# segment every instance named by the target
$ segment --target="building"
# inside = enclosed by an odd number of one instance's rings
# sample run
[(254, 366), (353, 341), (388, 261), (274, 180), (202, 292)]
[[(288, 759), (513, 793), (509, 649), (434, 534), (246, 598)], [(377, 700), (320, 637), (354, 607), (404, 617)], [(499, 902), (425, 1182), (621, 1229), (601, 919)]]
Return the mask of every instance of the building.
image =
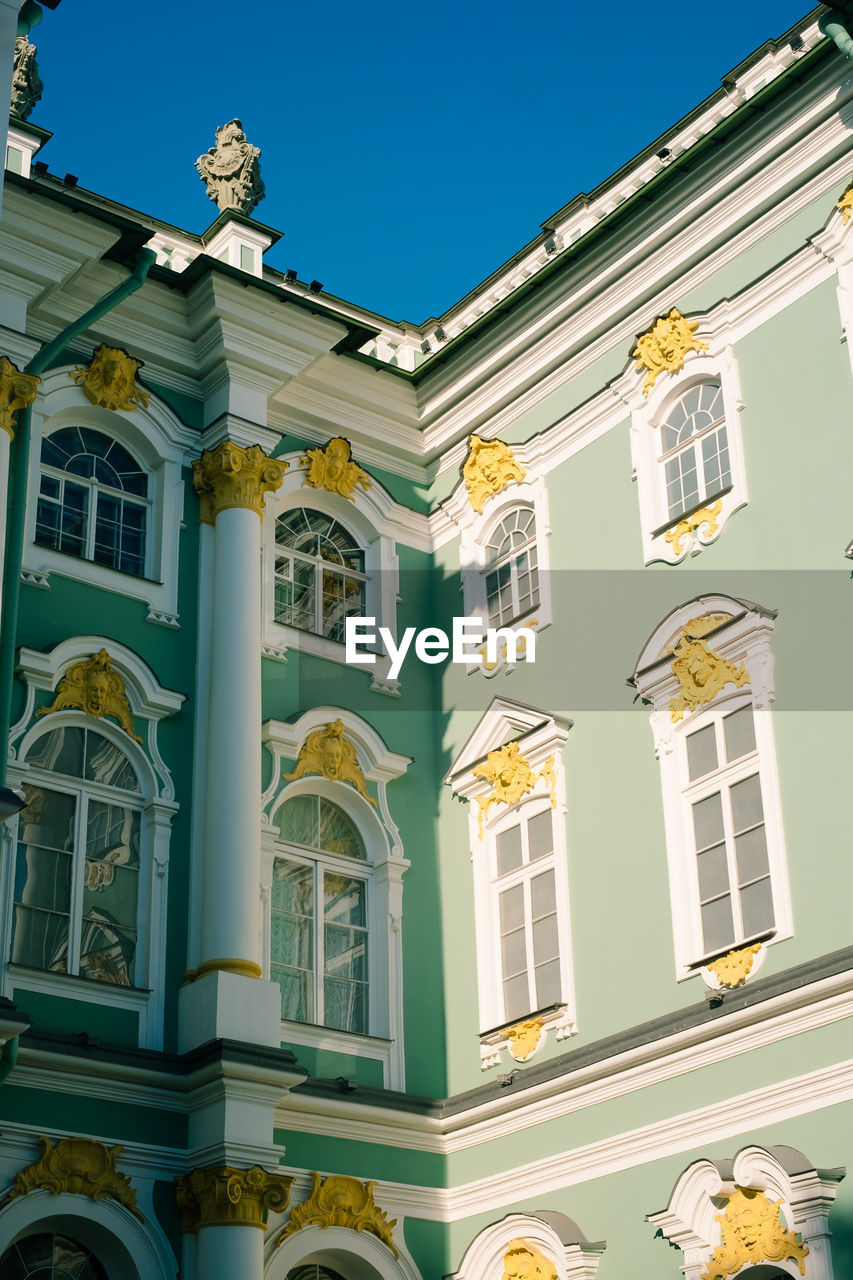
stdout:
[[(215, 163), (199, 163), (222, 211), (203, 237), (171, 227), (56, 177), (35, 157), (50, 135), (18, 114), (10, 122), (0, 248), (0, 494), (7, 507), (0, 685), (8, 722), (7, 807), (0, 871), (0, 1275), (105, 1280), (616, 1280), (629, 1276), (833, 1280), (853, 1275), (853, 1114), (850, 771), (853, 712), (843, 657), (850, 643), (853, 253), (853, 88), (838, 15), (816, 13), (731, 71), (718, 91), (593, 193), (570, 202), (505, 266), (430, 326), (395, 325), (263, 264), (277, 233), (250, 215), (261, 193), (256, 154), (236, 121), (218, 130)], [(451, 661), (438, 634), (468, 617), (509, 630), (468, 664)], [(346, 621), (370, 617), (376, 637), (347, 659)]]

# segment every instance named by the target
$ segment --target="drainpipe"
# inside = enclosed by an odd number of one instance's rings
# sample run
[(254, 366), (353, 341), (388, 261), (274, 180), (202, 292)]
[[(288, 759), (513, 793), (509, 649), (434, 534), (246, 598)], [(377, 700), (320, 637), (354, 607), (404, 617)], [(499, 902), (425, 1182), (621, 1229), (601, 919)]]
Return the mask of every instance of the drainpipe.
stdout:
[(5, 1041), (0, 1052), (0, 1086), (4, 1083), (16, 1064), (18, 1055), (19, 1041), (19, 1037), (17, 1035)]
[[(17, 427), (10, 454), (10, 482), (5, 567), (0, 614), (2, 633), (0, 640), (0, 786), (5, 786), (14, 676), (14, 662), (20, 592), (20, 574), (22, 558), (29, 464), (32, 404), (18, 411)], [(22, 372), (40, 375), (73, 339), (142, 286), (157, 256), (152, 250), (143, 247), (138, 254), (133, 272), (82, 316), (63, 330), (31, 359)]]
[(849, 13), (846, 12), (848, 6), (844, 5), (845, 12), (840, 12), (838, 8), (832, 8), (819, 18), (818, 25), (823, 34), (834, 42), (842, 54), (849, 58), (853, 59), (853, 39), (848, 29), (848, 23), (853, 16), (853, 12)]

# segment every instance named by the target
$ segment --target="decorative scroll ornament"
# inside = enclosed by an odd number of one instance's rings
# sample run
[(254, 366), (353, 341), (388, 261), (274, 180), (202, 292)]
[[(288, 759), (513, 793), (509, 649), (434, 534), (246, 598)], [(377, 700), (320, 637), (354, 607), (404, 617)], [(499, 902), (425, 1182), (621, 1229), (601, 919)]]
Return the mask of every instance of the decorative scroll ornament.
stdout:
[(517, 462), (511, 449), (501, 439), (483, 440), (476, 434), (471, 434), (469, 441), (470, 452), (463, 467), (463, 474), (472, 508), (481, 514), (485, 500), (505, 489), (512, 481), (521, 482), (526, 477), (526, 469)]
[(717, 625), (717, 619), (702, 618), (689, 621), (684, 626), (678, 643), (668, 651), (673, 657), (672, 669), (683, 691), (669, 703), (672, 723), (676, 723), (682, 719), (686, 711), (690, 712), (712, 701), (727, 684), (733, 683), (740, 688), (749, 682), (749, 676), (743, 662), (736, 666), (711, 650), (707, 643), (699, 637)]
[(201, 1227), (213, 1225), (247, 1225), (263, 1229), (266, 1225), (268, 1210), (281, 1214), (288, 1206), (292, 1177), (268, 1172), (258, 1165), (244, 1171), (227, 1165), (212, 1169), (198, 1169), (175, 1179), (177, 1204), (181, 1212), (181, 1230), (185, 1233), (194, 1233)]
[(348, 782), (374, 807), (378, 807), (375, 800), (368, 793), (363, 773), (359, 765), (354, 745), (345, 738), (345, 730), (342, 720), (337, 720), (309, 733), (300, 750), (296, 767), (293, 772), (282, 774), (285, 781), (293, 781), (309, 774), (318, 774), (333, 781)]
[(0, 427), (7, 432), (10, 438), (14, 438), (15, 414), (17, 410), (34, 403), (40, 378), (20, 371), (5, 355), (0, 360)]
[(553, 753), (547, 760), (538, 774), (534, 772), (522, 754), (518, 742), (511, 742), (496, 750), (488, 753), (486, 761), (473, 769), (473, 775), (491, 784), (492, 790), (488, 795), (478, 797), (479, 813), (479, 834), (482, 839), (484, 820), (493, 804), (501, 803), (511, 806), (516, 804), (533, 789), (540, 779), (545, 779), (550, 789), (551, 807), (556, 808), (556, 782)]
[(197, 159), (195, 166), (205, 183), (207, 194), (220, 210), (234, 209), (246, 215), (250, 214), (264, 196), (265, 190), (260, 174), (260, 149), (248, 143), (240, 119), (235, 119), (216, 129), (216, 146)]
[(212, 524), (221, 512), (230, 508), (242, 508), (254, 511), (261, 518), (263, 514), (265, 494), (279, 488), (289, 464), (267, 456), (259, 445), (251, 445), (246, 448), (225, 440), (212, 450), (204, 450), (200, 458), (193, 461), (193, 483), (201, 505), (201, 523)]
[(395, 1257), (399, 1256), (391, 1234), (397, 1219), (389, 1220), (385, 1212), (374, 1201), (375, 1180), (364, 1183), (353, 1177), (336, 1175), (324, 1179), (315, 1170), (312, 1174), (312, 1188), (307, 1200), (292, 1210), (289, 1221), (276, 1241), (276, 1247), (280, 1246), (286, 1238), (305, 1227), (313, 1225), (325, 1228), (335, 1226), (373, 1234), (389, 1248)]
[(136, 1195), (128, 1177), (116, 1168), (116, 1160), (124, 1149), (121, 1145), (110, 1148), (100, 1142), (86, 1138), (76, 1137), (58, 1141), (54, 1147), (49, 1137), (41, 1136), (38, 1140), (42, 1150), (41, 1157), (16, 1175), (13, 1186), (0, 1205), (0, 1209), (13, 1200), (37, 1190), (44, 1190), (53, 1195), (64, 1193), (82, 1195), (94, 1201), (105, 1199), (115, 1200), (140, 1220), (145, 1221), (137, 1208)]
[(313, 487), (326, 489), (352, 501), (356, 486), (360, 484), (365, 491), (372, 483), (370, 475), (351, 459), (351, 446), (344, 437), (335, 437), (329, 441), (324, 450), (318, 447), (307, 450), (300, 463), (309, 469), (303, 483)]
[(60, 681), (55, 699), (51, 706), (38, 709), (36, 717), (71, 708), (81, 710), (92, 717), (101, 718), (108, 716), (115, 719), (123, 730), (136, 741), (141, 743), (142, 739), (134, 733), (131, 709), (126, 693), (124, 679), (112, 668), (111, 659), (107, 650), (103, 649), (86, 660), (72, 665)]
[(794, 1232), (785, 1229), (780, 1218), (781, 1199), (773, 1204), (763, 1192), (739, 1187), (729, 1200), (724, 1212), (716, 1215), (715, 1221), (721, 1225), (722, 1243), (716, 1247), (701, 1280), (725, 1280), (749, 1264), (790, 1261), (796, 1262), (801, 1274), (805, 1274), (805, 1258), (809, 1251)]
[(748, 947), (731, 951), (724, 956), (708, 963), (703, 967), (714, 972), (721, 985), (731, 988), (735, 988), (743, 984), (751, 972), (755, 959), (761, 948), (761, 944), (757, 943)]
[(509, 1052), (513, 1059), (520, 1062), (526, 1061), (532, 1057), (540, 1045), (543, 1033), (543, 1027), (541, 1018), (535, 1018), (526, 1020), (507, 1029), (506, 1034)]
[(843, 225), (847, 225), (853, 213), (853, 183), (845, 190), (840, 200), (835, 207), (841, 212)]
[(703, 525), (707, 527), (703, 536), (704, 541), (709, 541), (718, 531), (718, 522), (722, 509), (722, 499), (717, 499), (714, 503), (682, 519), (671, 529), (666, 532), (665, 539), (672, 546), (676, 556), (681, 556), (690, 547), (684, 541), (689, 538), (691, 542)]
[(112, 410), (132, 411), (139, 405), (147, 407), (150, 397), (149, 393), (136, 384), (137, 373), (144, 363), (132, 357), (124, 349), (112, 348), (102, 344), (94, 352), (88, 368), (79, 367), (69, 375), (82, 389), (92, 404)]
[(642, 393), (648, 395), (658, 376), (665, 372), (675, 373), (682, 368), (686, 355), (691, 351), (699, 352), (708, 349), (708, 344), (697, 339), (695, 334), (699, 321), (686, 319), (677, 308), (673, 308), (667, 317), (660, 317), (649, 330), (638, 338), (636, 349), (631, 353), (636, 362), (635, 368), (647, 370)]
[(502, 1280), (558, 1280), (558, 1272), (556, 1264), (541, 1253), (537, 1246), (519, 1239), (509, 1241), (504, 1260), (504, 1272)]
[(18, 35), (15, 42), (14, 63), (10, 107), (11, 113), (21, 119), (26, 119), (42, 96), (44, 86), (39, 74), (36, 59), (36, 47), (28, 41), (25, 35)]

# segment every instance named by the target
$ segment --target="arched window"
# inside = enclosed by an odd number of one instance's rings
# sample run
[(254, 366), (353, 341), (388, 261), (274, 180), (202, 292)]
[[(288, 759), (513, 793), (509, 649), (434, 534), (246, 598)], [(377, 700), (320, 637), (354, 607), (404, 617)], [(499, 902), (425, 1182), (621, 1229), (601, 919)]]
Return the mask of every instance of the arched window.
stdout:
[(50, 1233), (43, 1233), (26, 1237), (11, 1245), (0, 1258), (0, 1274), (4, 1280), (107, 1280), (107, 1273), (101, 1264), (87, 1248), (67, 1236)]
[(14, 964), (126, 987), (139, 986), (136, 961), (138, 937), (140, 846), (143, 800), (138, 774), (122, 749), (95, 729), (69, 725), (48, 730), (33, 742), (27, 754), (26, 806), (21, 813), (14, 876), (12, 932), (10, 960)]
[(486, 545), (484, 570), (486, 603), (489, 625), (502, 626), (534, 609), (539, 602), (538, 563), (535, 514), (532, 506), (520, 505), (508, 510), (495, 526)]
[(365, 587), (366, 581), (364, 552), (352, 534), (336, 519), (318, 510), (298, 507), (287, 511), (276, 519), (274, 621), (343, 642), (345, 619), (350, 616), (362, 616), (365, 612)]
[(368, 1034), (370, 1019), (369, 996), (369, 918), (371, 883), (364, 842), (354, 822), (340, 807), (323, 796), (302, 793), (282, 803), (274, 820), (288, 855), (274, 858), (271, 892), (271, 977), (281, 985), (282, 1019)]
[(338, 1272), (317, 1264), (305, 1264), (297, 1267), (287, 1273), (285, 1280), (345, 1280)]
[(673, 519), (712, 499), (731, 484), (731, 473), (722, 388), (718, 380), (694, 384), (674, 404), (661, 427), (661, 448), (660, 461), (663, 466), (668, 516)]
[(41, 451), (41, 478), (34, 539), (39, 545), (140, 577), (146, 574), (146, 535), (149, 506), (149, 476), (127, 449), (117, 441), (90, 427), (62, 427), (43, 439)]

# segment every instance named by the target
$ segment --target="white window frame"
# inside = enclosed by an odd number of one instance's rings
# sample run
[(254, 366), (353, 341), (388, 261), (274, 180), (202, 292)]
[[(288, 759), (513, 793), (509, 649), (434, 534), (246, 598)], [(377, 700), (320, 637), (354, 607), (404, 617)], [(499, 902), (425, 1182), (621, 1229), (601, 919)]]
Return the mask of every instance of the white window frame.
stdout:
[[(283, 624), (275, 620), (275, 526), (278, 517), (297, 506), (316, 510), (340, 522), (352, 535), (364, 552), (365, 598), (365, 616), (376, 618), (376, 627), (387, 627), (396, 641), (397, 633), (396, 618), (399, 584), (399, 563), (395, 548), (394, 504), (375, 480), (366, 492), (357, 487), (351, 501), (338, 494), (304, 484), (307, 471), (302, 464), (304, 451), (279, 455), (289, 465), (282, 484), (266, 505), (263, 518), (263, 651), (266, 656), (286, 663), (288, 650), (308, 653), (345, 665), (345, 645), (326, 636)], [(370, 677), (372, 691), (396, 695), (399, 691), (399, 681), (388, 680), (389, 658), (382, 653), (374, 665), (362, 668)]]
[[(460, 559), (465, 617), (479, 617), (484, 633), (490, 625), (487, 603), (486, 576), (489, 571), (489, 543), (498, 525), (514, 508), (525, 507), (532, 509), (535, 523), (535, 542), (537, 554), (537, 578), (539, 599), (537, 605), (521, 613), (509, 623), (499, 624), (517, 629), (528, 627), (538, 634), (549, 626), (552, 620), (552, 606), (548, 548), (550, 529), (547, 490), (544, 475), (532, 475), (528, 472), (524, 482), (512, 485), (488, 502), (481, 517), (469, 508), (461, 512)], [(515, 665), (507, 662), (505, 649), (499, 649), (496, 659), (488, 661), (484, 644), (482, 648), (483, 663), (468, 666), (468, 675), (478, 672), (488, 678), (503, 670), (508, 674), (514, 673)]]
[[(131, 412), (110, 410), (92, 405), (69, 376), (77, 366), (72, 364), (45, 374), (33, 411), (22, 576), (29, 585), (49, 589), (52, 575), (89, 583), (125, 597), (141, 600), (148, 606), (146, 621), (172, 628), (179, 626), (178, 603), (179, 538), (183, 514), (184, 486), (181, 469), (198, 451), (197, 435), (184, 426), (153, 393), (147, 408), (138, 407)], [(134, 575), (41, 545), (35, 541), (36, 519), (41, 479), (41, 447), (43, 438), (64, 427), (85, 427), (105, 434), (121, 443), (149, 475), (148, 518), (146, 525), (145, 577)]]
[[(632, 410), (630, 433), (633, 472), (637, 483), (644, 561), (646, 565), (660, 560), (673, 565), (698, 552), (718, 539), (731, 515), (747, 503), (746, 473), (740, 417), (743, 405), (736, 362), (731, 346), (723, 346), (715, 353), (704, 356), (691, 356), (680, 373), (660, 375), (646, 400), (637, 389), (628, 399)], [(731, 482), (722, 493), (701, 499), (680, 516), (670, 517), (667, 497), (662, 430), (677, 402), (694, 386), (711, 382), (721, 385), (731, 473)], [(713, 523), (694, 524), (688, 519), (719, 499), (721, 508)], [(675, 530), (683, 523), (690, 527), (682, 529), (680, 540), (667, 539), (667, 533)]]
[[(337, 859), (348, 871), (369, 878), (367, 915), (368, 927), (369, 1035), (293, 1021), (282, 1021), (282, 1041), (381, 1062), (384, 1088), (405, 1088), (402, 949), (403, 879), (409, 864), (404, 855), (400, 832), (389, 811), (387, 784), (405, 774), (412, 758), (389, 751), (376, 731), (357, 715), (339, 707), (319, 706), (303, 714), (294, 724), (270, 720), (263, 725), (263, 741), (272, 757), (272, 778), (262, 798), (261, 951), (265, 979), (270, 979), (270, 922), (273, 867), (276, 857), (290, 858), (293, 847), (282, 841), (273, 820), (281, 804), (297, 794), (322, 795), (343, 810), (361, 833), (368, 859)], [(379, 802), (375, 809), (349, 784), (311, 774), (287, 784), (282, 775), (291, 771), (308, 734), (336, 720), (343, 720), (346, 738), (355, 745), (359, 763)], [(300, 857), (311, 861), (310, 851), (300, 847)]]
[[(12, 964), (9, 959), (19, 818), (0, 829), (0, 993), (11, 1000), (13, 990), (36, 992), (136, 1012), (139, 1017), (139, 1047), (160, 1050), (164, 1041), (165, 977), (169, 849), (172, 819), (178, 810), (171, 774), (160, 755), (157, 739), (159, 721), (179, 710), (185, 696), (161, 687), (145, 663), (129, 650), (102, 636), (83, 636), (64, 641), (48, 653), (21, 648), (18, 667), (28, 687), (23, 714), (10, 733), (9, 786), (22, 787), (32, 775), (26, 757), (33, 742), (54, 727), (73, 726), (95, 730), (121, 749), (128, 756), (140, 779), (142, 809), (135, 988), (130, 989), (92, 981), (80, 976), (37, 971)], [(36, 704), (49, 707), (61, 676), (75, 663), (107, 647), (115, 670), (122, 676), (137, 731), (146, 741), (140, 746), (108, 718), (95, 718), (71, 709), (35, 719)], [(68, 790), (68, 783), (57, 774), (56, 790)], [(38, 770), (38, 780), (46, 784), (47, 772)]]
[[(633, 680), (640, 694), (652, 705), (650, 720), (660, 767), (677, 981), (701, 974), (709, 987), (720, 987), (719, 978), (703, 963), (753, 943), (761, 944), (749, 974), (754, 975), (762, 965), (767, 947), (792, 936), (793, 926), (771, 708), (775, 696), (770, 642), (775, 617), (727, 596), (708, 596), (686, 603), (662, 622), (644, 647)], [(740, 939), (722, 951), (704, 951), (692, 805), (701, 793), (720, 789), (720, 778), (729, 786), (736, 774), (746, 777), (759, 772), (775, 920), (774, 929)], [(681, 691), (668, 654), (688, 621), (711, 614), (727, 617), (705, 638), (711, 650), (734, 665), (744, 662), (750, 682), (738, 688), (731, 682), (709, 703), (673, 722), (669, 704)], [(716, 781), (689, 782), (686, 737), (746, 705), (753, 707), (756, 747), (740, 775), (740, 761), (708, 776)]]

